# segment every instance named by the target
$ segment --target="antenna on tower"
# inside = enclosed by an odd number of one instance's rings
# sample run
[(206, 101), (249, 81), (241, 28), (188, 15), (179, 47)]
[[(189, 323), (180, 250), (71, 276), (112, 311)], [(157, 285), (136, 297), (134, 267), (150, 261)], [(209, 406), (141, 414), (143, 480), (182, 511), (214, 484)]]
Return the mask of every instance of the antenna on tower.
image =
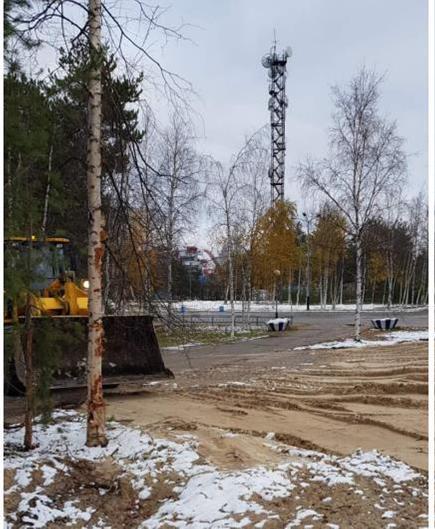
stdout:
[(280, 53), (277, 53), (276, 48), (277, 44), (276, 37), (276, 32), (274, 29), (274, 38), (273, 45), (269, 53), (262, 58), (261, 63), (268, 71), (268, 75), (270, 79), (269, 86), (269, 97), (268, 108), (270, 112), (271, 134), (271, 162), (269, 170), (269, 176), (271, 183), (271, 198), (272, 204), (284, 199), (285, 157), (285, 117), (288, 101), (285, 93), (286, 73), (286, 68), (287, 60), (292, 54), (292, 49), (288, 47)]

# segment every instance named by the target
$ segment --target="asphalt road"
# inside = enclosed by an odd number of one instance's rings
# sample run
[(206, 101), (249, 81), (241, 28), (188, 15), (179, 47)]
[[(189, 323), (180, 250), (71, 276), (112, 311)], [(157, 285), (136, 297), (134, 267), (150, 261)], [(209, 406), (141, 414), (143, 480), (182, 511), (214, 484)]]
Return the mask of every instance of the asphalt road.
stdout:
[[(270, 363), (272, 356), (275, 364), (281, 358), (287, 360), (290, 354), (296, 362), (305, 360), (305, 355), (299, 352), (291, 352), (294, 348), (317, 343), (352, 337), (354, 316), (353, 312), (326, 312), (299, 312), (293, 313), (293, 329), (284, 334), (276, 333), (269, 333), (267, 337), (253, 340), (188, 347), (183, 350), (162, 350), (165, 365), (175, 373), (188, 369), (205, 369), (221, 365), (238, 364), (247, 361), (262, 364)], [(370, 320), (376, 318), (395, 317), (399, 318), (398, 326), (405, 327), (428, 328), (428, 313), (427, 309), (409, 312), (401, 311), (388, 313), (371, 311), (362, 313), (362, 328), (367, 329), (371, 327)], [(261, 314), (265, 322), (274, 315), (270, 313)]]

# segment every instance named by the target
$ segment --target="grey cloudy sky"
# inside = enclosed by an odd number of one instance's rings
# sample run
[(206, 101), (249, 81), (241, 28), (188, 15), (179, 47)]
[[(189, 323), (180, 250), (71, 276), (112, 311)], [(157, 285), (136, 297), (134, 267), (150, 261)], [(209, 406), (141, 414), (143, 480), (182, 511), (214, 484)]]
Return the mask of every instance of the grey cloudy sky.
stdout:
[(224, 162), (239, 149), (246, 135), (268, 122), (267, 72), (260, 64), (261, 57), (270, 49), (275, 28), (279, 46), (292, 46), (293, 55), (288, 64), (287, 93), (289, 100), (287, 115), (287, 144), (286, 197), (301, 202), (297, 183), (294, 179), (295, 167), (309, 152), (315, 157), (324, 155), (332, 108), (330, 87), (334, 84), (345, 85), (362, 65), (387, 73), (382, 92), (381, 110), (391, 118), (397, 120), (399, 132), (406, 140), (406, 150), (409, 155), (409, 196), (425, 188), (427, 175), (427, 1), (423, 0), (278, 0), (271, 2), (260, 0), (228, 0), (218, 1), (177, 0), (163, 18), (170, 23), (182, 21), (196, 26), (184, 31), (195, 43), (183, 42), (171, 43), (162, 50), (162, 58), (166, 66), (190, 80), (200, 97), (194, 104), (203, 119), (204, 137), (200, 143), (202, 149)]

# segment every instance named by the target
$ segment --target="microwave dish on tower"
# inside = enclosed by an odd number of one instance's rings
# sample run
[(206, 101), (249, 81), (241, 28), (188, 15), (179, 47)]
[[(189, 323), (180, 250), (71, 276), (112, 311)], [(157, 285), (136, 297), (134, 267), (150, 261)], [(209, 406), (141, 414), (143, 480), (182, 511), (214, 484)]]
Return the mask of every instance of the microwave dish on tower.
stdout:
[(285, 140), (285, 124), (286, 110), (288, 103), (285, 91), (286, 79), (286, 71), (287, 59), (292, 56), (292, 50), (289, 45), (282, 53), (277, 53), (276, 48), (276, 38), (270, 52), (261, 58), (262, 66), (268, 70), (268, 75), (270, 79), (269, 86), (269, 94), (268, 109), (270, 112), (271, 134), (271, 161), (269, 171), (269, 176), (271, 184), (271, 200), (273, 204), (280, 200), (284, 200), (285, 158), (286, 143)]

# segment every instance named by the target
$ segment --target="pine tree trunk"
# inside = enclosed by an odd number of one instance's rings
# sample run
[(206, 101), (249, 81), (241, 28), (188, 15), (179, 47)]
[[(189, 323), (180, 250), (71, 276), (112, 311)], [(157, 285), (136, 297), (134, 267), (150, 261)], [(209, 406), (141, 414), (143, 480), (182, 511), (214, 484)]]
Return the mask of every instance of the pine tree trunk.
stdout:
[(44, 203), (43, 217), (41, 229), (43, 237), (45, 238), (48, 215), (48, 211), (49, 199), (51, 184), (52, 157), (53, 153), (53, 145), (51, 145), (50, 148), (48, 162), (48, 169), (47, 182)]
[(102, 270), (105, 235), (101, 204), (101, 137), (102, 87), (101, 78), (102, 68), (101, 45), (101, 0), (89, 0), (88, 20), (90, 49), (90, 67), (88, 85), (88, 133), (87, 156), (87, 181), (89, 218), (88, 231), (88, 259), (89, 293), (88, 303), (89, 307), (88, 356), (88, 389), (87, 446), (106, 446), (108, 442), (105, 431), (105, 405), (103, 397), (102, 374), (102, 359), (104, 351), (103, 305), (102, 292)]
[(24, 446), (25, 450), (31, 450), (33, 447), (33, 416), (34, 382), (32, 350), (32, 337), (33, 333), (32, 324), (31, 306), (32, 302), (30, 293), (27, 295), (25, 321), (25, 345), (24, 349), (25, 365), (25, 373), (26, 395), (24, 425)]
[(360, 342), (361, 336), (360, 337), (361, 330), (361, 312), (362, 290), (362, 251), (360, 234), (357, 234), (356, 241), (356, 300), (355, 323), (355, 340)]
[(7, 187), (8, 191), (7, 210), (6, 218), (8, 222), (6, 227), (12, 232), (12, 226), (11, 226), (13, 210), (12, 185), (11, 162), (11, 150), (9, 146), (8, 150), (7, 161), (7, 167), (6, 165), (7, 173)]

